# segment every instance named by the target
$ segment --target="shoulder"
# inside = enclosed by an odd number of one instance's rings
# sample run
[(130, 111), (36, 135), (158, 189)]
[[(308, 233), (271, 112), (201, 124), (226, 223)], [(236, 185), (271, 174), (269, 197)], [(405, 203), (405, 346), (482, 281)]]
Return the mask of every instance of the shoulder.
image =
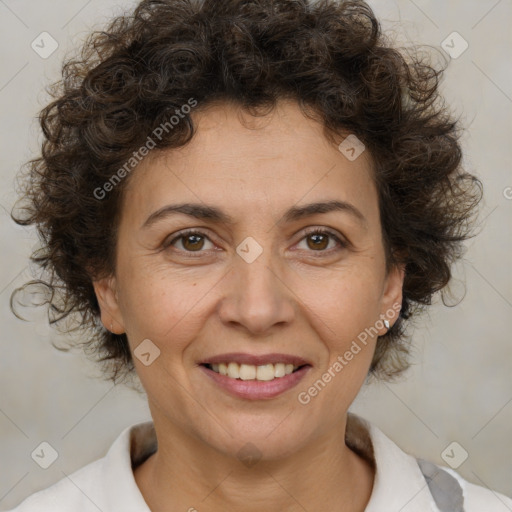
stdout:
[(441, 511), (448, 510), (455, 512), (475, 512), (483, 510), (490, 512), (505, 512), (512, 509), (512, 500), (504, 495), (484, 487), (471, 483), (465, 479), (455, 471), (447, 467), (438, 465), (421, 459), (417, 459), (418, 465), (428, 486), (430, 494), (435, 504)]
[[(352, 416), (350, 420), (351, 425), (350, 444), (373, 460), (376, 472), (373, 491), (365, 512), (379, 512), (391, 510), (400, 510), (404, 512), (512, 512), (512, 499), (504, 495), (466, 480), (454, 470), (415, 457), (403, 451), (377, 427), (363, 419)], [(358, 429), (353, 428), (357, 421)], [(368, 439), (364, 441), (365, 431)]]
[(75, 512), (97, 512), (98, 508), (92, 500), (94, 497), (89, 498), (87, 494), (92, 489), (98, 489), (97, 483), (103, 472), (104, 459), (100, 459), (87, 465), (70, 475), (66, 476), (51, 486), (34, 493), (25, 499), (20, 505), (8, 512), (61, 512), (72, 510)]
[(71, 474), (67, 475), (56, 483), (27, 497), (20, 505), (8, 512), (92, 512), (118, 510), (125, 512), (150, 512), (136, 484), (131, 466), (142, 460), (156, 449), (156, 438), (152, 422), (147, 422), (126, 427), (113, 443), (104, 457), (92, 462)]
[(512, 512), (512, 499), (502, 494), (483, 486), (478, 485), (470, 482), (465, 479), (455, 471), (449, 468), (437, 466), (457, 480), (462, 489), (464, 500), (464, 512), (480, 512), (484, 510), (487, 512)]

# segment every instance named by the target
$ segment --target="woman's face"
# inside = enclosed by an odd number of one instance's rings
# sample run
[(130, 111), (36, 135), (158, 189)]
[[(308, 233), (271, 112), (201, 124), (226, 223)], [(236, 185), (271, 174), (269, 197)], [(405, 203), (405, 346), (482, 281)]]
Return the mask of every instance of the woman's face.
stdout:
[[(386, 276), (376, 187), (371, 178), (368, 151), (353, 160), (352, 150), (343, 153), (324, 138), (321, 125), (303, 116), (297, 103), (282, 100), (272, 115), (258, 119), (244, 113), (245, 125), (240, 123), (241, 109), (232, 105), (218, 105), (194, 114), (198, 133), (186, 147), (167, 151), (158, 159), (146, 159), (134, 173), (126, 190), (118, 236), (116, 277), (94, 283), (102, 310), (102, 321), (109, 328), (113, 320), (114, 331), (127, 333), (137, 372), (147, 393), (156, 428), (185, 433), (195, 440), (233, 457), (249, 441), (258, 448), (261, 457), (281, 457), (343, 428), (347, 410), (365, 380), (378, 336), (386, 332), (382, 319), (395, 323), (401, 301), (403, 272), (395, 270)], [(274, 362), (277, 373), (287, 369), (279, 363), (309, 364), (291, 376), (274, 377), (265, 370), (255, 370), (264, 381), (254, 380), (254, 365), (242, 367), (243, 380), (220, 375), (202, 365), (215, 356), (226, 363), (251, 363), (250, 356), (264, 356), (258, 363)], [(333, 209), (304, 209), (308, 204), (339, 202), (341, 207)], [(182, 212), (170, 211), (171, 206), (193, 203)], [(322, 234), (307, 234), (316, 227)], [(180, 238), (185, 229), (194, 233)]]

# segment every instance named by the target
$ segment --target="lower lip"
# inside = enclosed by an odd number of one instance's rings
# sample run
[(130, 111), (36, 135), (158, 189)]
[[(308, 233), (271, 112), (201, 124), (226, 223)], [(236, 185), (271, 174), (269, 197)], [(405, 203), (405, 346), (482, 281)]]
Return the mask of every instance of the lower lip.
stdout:
[(200, 364), (201, 370), (210, 378), (220, 386), (231, 394), (237, 397), (254, 400), (273, 398), (296, 386), (304, 377), (311, 368), (309, 365), (305, 366), (294, 372), (283, 377), (275, 378), (271, 381), (244, 380), (231, 378), (220, 374)]

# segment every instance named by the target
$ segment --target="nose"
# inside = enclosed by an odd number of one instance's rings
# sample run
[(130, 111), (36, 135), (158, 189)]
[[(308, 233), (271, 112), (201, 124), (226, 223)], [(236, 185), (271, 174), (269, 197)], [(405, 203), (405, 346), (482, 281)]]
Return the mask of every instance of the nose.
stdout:
[(218, 313), (221, 320), (224, 324), (234, 325), (255, 335), (271, 331), (274, 326), (285, 326), (293, 320), (295, 312), (293, 291), (287, 286), (284, 280), (284, 273), (277, 264), (273, 264), (270, 251), (265, 251), (254, 261), (249, 263), (240, 257), (236, 256), (231, 271), (225, 281), (225, 293), (219, 304)]

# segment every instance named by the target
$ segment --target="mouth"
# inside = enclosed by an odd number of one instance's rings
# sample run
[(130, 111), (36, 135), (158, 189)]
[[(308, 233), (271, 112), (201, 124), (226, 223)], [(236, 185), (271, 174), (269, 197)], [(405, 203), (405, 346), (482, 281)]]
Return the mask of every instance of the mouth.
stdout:
[(241, 353), (233, 353), (215, 356), (199, 363), (199, 367), (207, 378), (222, 390), (232, 396), (249, 400), (258, 400), (274, 398), (297, 385), (312, 368), (312, 364), (302, 358), (285, 354), (270, 354), (259, 356)]

